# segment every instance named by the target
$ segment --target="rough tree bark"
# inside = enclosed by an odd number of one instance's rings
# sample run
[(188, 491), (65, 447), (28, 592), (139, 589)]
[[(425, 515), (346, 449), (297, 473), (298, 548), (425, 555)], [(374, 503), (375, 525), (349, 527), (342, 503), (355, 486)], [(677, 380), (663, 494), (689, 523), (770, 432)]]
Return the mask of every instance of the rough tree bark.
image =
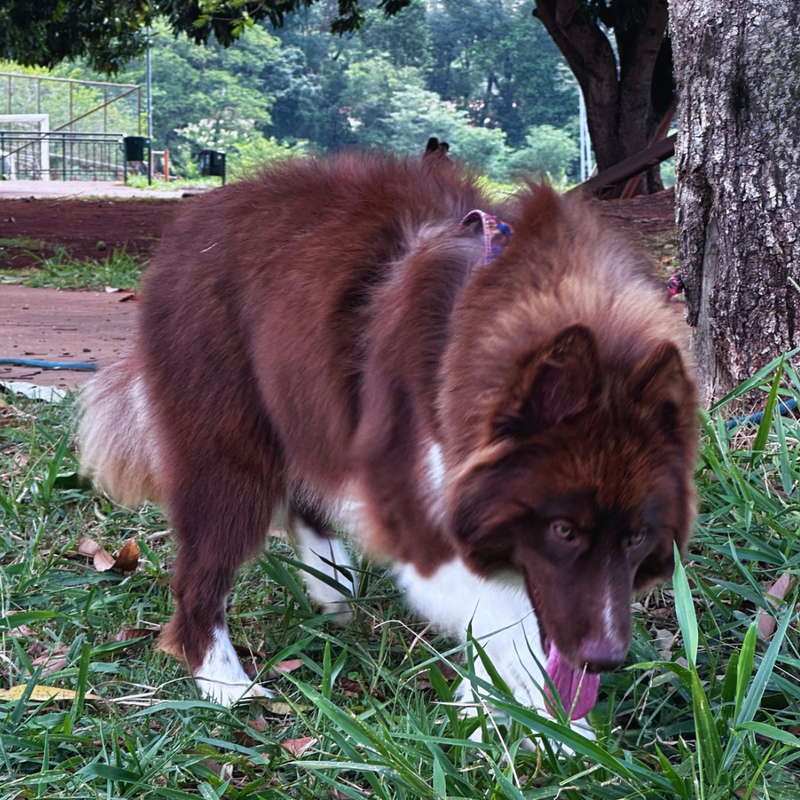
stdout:
[(676, 155), (676, 194), (679, 249), (702, 398), (711, 403), (779, 354), (800, 344), (800, 98), (800, 3), (796, 0), (669, 0), (676, 76), (680, 98)]
[[(673, 100), (673, 91), (670, 43), (665, 37), (668, 18), (667, 0), (617, 0), (602, 7), (599, 19), (613, 29), (619, 58), (619, 67), (609, 38), (590, 12), (586, 0), (536, 0), (535, 14), (541, 21), (567, 61), (583, 92), (586, 104), (589, 131), (598, 167), (602, 171), (647, 147)], [(659, 171), (655, 168), (647, 173), (645, 192), (662, 190)]]

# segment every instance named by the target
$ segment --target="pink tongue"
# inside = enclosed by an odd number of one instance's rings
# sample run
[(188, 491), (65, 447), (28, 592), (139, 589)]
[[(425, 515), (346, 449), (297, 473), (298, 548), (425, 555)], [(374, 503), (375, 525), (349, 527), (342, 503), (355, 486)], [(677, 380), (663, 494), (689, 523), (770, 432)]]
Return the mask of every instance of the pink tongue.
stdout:
[[(600, 679), (600, 675), (585, 673), (581, 670), (576, 670), (567, 663), (555, 645), (551, 641), (546, 670), (559, 694), (563, 707), (571, 716), (573, 720), (583, 718), (589, 713), (596, 703)], [(545, 686), (545, 692), (548, 699), (548, 709), (554, 717), (556, 705), (550, 692), (549, 687)]]

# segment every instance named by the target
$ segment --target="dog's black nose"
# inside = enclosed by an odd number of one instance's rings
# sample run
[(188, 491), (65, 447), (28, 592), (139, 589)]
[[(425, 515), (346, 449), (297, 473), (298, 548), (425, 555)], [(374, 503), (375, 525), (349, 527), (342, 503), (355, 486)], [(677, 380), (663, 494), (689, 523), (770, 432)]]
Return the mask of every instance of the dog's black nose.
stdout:
[(595, 673), (613, 671), (624, 663), (627, 653), (627, 645), (622, 644), (618, 641), (604, 638), (590, 640), (584, 643), (580, 650), (580, 656), (586, 665), (588, 672)]

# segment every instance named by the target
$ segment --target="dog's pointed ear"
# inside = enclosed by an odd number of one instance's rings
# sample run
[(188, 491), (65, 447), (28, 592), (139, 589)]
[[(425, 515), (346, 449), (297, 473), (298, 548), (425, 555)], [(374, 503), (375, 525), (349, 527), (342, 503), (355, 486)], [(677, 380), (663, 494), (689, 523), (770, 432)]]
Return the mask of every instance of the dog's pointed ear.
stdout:
[(559, 332), (551, 341), (535, 352), (521, 368), (519, 376), (493, 420), (493, 438), (529, 438), (587, 410), (598, 398), (601, 386), (599, 363), (595, 338), (589, 329), (582, 325), (573, 325)]
[(679, 410), (691, 394), (692, 388), (686, 372), (680, 352), (674, 343), (667, 341), (661, 343), (637, 364), (627, 382), (628, 389), (634, 403), (644, 409), (663, 409), (667, 407)]

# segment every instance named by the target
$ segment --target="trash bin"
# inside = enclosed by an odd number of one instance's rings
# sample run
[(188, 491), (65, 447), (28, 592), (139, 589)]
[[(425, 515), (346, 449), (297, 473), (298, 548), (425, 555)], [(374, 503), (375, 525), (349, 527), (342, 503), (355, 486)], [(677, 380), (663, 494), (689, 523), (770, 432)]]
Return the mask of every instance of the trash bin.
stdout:
[[(122, 138), (123, 161), (123, 168), (124, 182), (127, 183), (127, 165), (129, 161), (141, 162), (145, 166), (149, 185), (151, 182), (151, 160), (150, 153), (151, 145), (150, 141), (147, 137), (139, 136), (126, 136)], [(144, 155), (147, 148), (147, 156)]]
[(217, 176), (222, 178), (223, 185), (225, 184), (226, 174), (225, 170), (226, 166), (225, 162), (226, 156), (226, 152), (206, 149), (200, 151), (198, 158), (199, 160), (199, 168), (201, 176)]
[(123, 146), (125, 161), (145, 161), (145, 150), (149, 143), (147, 137), (139, 136), (127, 136), (123, 138)]

